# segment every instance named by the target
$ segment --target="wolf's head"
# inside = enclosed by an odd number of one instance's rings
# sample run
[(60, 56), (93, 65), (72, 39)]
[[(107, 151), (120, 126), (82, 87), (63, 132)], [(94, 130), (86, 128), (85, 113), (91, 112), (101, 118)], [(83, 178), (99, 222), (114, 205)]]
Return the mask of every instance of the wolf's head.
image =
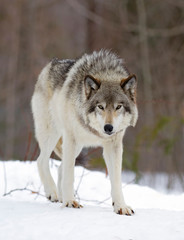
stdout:
[(137, 81), (135, 75), (130, 74), (124, 64), (123, 60), (111, 52), (106, 50), (102, 50), (98, 52), (94, 52), (90, 55), (85, 54), (75, 63), (68, 75), (69, 90), (67, 93), (73, 100), (80, 116), (87, 125), (101, 136), (108, 137), (127, 128), (129, 125), (135, 126), (137, 120), (138, 114), (136, 103), (136, 95)]
[(90, 127), (94, 128), (100, 135), (107, 136), (112, 135), (125, 129), (129, 126), (135, 126), (137, 119), (138, 115), (136, 103), (136, 91), (137, 81), (135, 75), (131, 75), (126, 78), (116, 82), (106, 81), (101, 81), (98, 79), (96, 79), (92, 76), (86, 76), (85, 80), (85, 92), (87, 100), (86, 104), (87, 110), (87, 116)]

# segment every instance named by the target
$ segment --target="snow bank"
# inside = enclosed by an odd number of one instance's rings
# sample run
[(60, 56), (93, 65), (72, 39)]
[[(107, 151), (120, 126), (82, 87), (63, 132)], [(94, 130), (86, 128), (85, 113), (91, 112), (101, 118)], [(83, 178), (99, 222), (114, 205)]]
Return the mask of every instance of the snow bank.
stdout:
[[(109, 180), (104, 173), (89, 171), (81, 167), (75, 167), (75, 184), (76, 196), (84, 208), (80, 209), (76, 209), (62, 208), (60, 203), (50, 203), (43, 195), (43, 188), (41, 185), (35, 162), (13, 162), (11, 161), (6, 163), (0, 162), (0, 197), (0, 227), (0, 239), (12, 240), (13, 239), (34, 240), (39, 239), (50, 240), (51, 238), (68, 240), (99, 239), (128, 239), (136, 240), (151, 239), (184, 240), (184, 194), (175, 195), (173, 194), (164, 194), (156, 191), (150, 188), (131, 184), (122, 184), (125, 197), (128, 204), (132, 206), (136, 213), (135, 215), (131, 217), (116, 215), (112, 210), (110, 194), (110, 185)], [(57, 164), (60, 164), (56, 161), (51, 161), (52, 173), (56, 181)], [(28, 190), (15, 191), (4, 197), (2, 195), (14, 189), (23, 189), (24, 187)], [(38, 191), (41, 195), (34, 193)]]

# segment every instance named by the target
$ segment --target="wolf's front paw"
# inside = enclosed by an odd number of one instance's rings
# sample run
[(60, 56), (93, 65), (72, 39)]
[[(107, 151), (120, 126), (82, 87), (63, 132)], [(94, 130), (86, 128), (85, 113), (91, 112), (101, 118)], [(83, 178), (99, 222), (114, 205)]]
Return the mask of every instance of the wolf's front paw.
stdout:
[(56, 194), (54, 193), (49, 193), (51, 194), (46, 194), (47, 199), (51, 201), (52, 202), (58, 202), (58, 199)]
[(70, 201), (68, 201), (64, 203), (65, 208), (66, 207), (75, 208), (80, 208), (84, 207), (77, 202), (78, 201), (72, 200)]
[(55, 189), (49, 190), (51, 189), (47, 190), (49, 189), (45, 190), (45, 194), (48, 200), (50, 200), (52, 202), (58, 202), (58, 198), (57, 193)]
[(129, 206), (125, 205), (126, 204), (121, 205), (114, 203), (113, 202), (114, 212), (120, 215), (125, 215), (130, 216), (134, 214), (134, 213), (133, 209)]

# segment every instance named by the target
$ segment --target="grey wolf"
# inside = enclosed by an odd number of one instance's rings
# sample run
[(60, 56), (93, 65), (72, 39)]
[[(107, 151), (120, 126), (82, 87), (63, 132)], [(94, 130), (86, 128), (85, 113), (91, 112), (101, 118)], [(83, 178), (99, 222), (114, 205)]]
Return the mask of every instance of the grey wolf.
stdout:
[[(35, 133), (40, 149), (40, 154), (37, 160), (39, 174), (44, 187), (46, 197), (52, 201), (59, 201), (63, 203), (63, 206), (78, 208), (82, 206), (75, 200), (73, 187), (74, 177), (74, 170), (75, 160), (81, 151), (83, 147), (88, 147), (103, 146), (103, 154), (108, 171), (111, 183), (112, 204), (115, 212), (119, 214), (131, 215), (135, 212), (125, 202), (122, 191), (121, 173), (123, 148), (122, 140), (128, 126), (135, 126), (138, 116), (138, 112), (136, 102), (136, 92), (137, 84), (136, 75), (130, 74), (125, 66), (124, 61), (113, 53), (106, 50), (102, 50), (91, 54), (85, 54), (80, 58), (76, 60), (64, 60), (54, 59), (46, 65), (40, 74), (37, 81), (32, 99), (32, 110), (35, 128)], [(57, 188), (51, 175), (49, 167), (49, 159), (53, 149), (62, 160), (62, 163), (58, 170), (58, 179)]]

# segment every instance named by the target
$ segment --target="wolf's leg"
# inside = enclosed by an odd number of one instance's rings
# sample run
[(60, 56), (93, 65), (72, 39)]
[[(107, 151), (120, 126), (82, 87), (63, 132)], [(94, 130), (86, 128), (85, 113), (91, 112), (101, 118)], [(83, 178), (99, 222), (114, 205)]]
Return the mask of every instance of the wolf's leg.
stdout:
[(63, 202), (62, 195), (62, 161), (58, 169), (58, 179), (57, 186), (58, 194), (58, 198), (59, 202)]
[(82, 146), (79, 146), (74, 138), (68, 133), (63, 135), (63, 149), (62, 147), (63, 152), (62, 171), (62, 195), (63, 205), (69, 207), (80, 208), (81, 206), (80, 204), (75, 201), (74, 194), (74, 190), (73, 186), (74, 180), (74, 172), (75, 160), (78, 155), (82, 149)]
[[(58, 173), (57, 188), (58, 198), (59, 202), (62, 202), (62, 183), (61, 185), (62, 181), (62, 163), (61, 161), (60, 166), (58, 168)], [(61, 160), (62, 162), (63, 157), (62, 150), (62, 138), (60, 138), (54, 150), (54, 151), (56, 154)]]
[(124, 199), (122, 189), (121, 175), (122, 163), (122, 156), (123, 150), (122, 141), (122, 137), (116, 137), (119, 139), (117, 139), (113, 142), (106, 142), (103, 146), (103, 153), (104, 157), (107, 167), (110, 178), (111, 184), (111, 188), (112, 200), (114, 208), (114, 211), (118, 214), (132, 215), (135, 212), (130, 208), (132, 207), (127, 206)]
[(49, 159), (52, 152), (59, 138), (58, 134), (53, 130), (51, 133), (49, 130), (49, 133), (42, 137), (42, 140), (38, 138), (38, 140), (40, 148), (40, 154), (37, 160), (37, 163), (40, 177), (42, 182), (44, 186), (45, 193), (47, 198), (52, 201), (58, 201), (57, 192), (56, 186), (50, 172), (49, 163)]

